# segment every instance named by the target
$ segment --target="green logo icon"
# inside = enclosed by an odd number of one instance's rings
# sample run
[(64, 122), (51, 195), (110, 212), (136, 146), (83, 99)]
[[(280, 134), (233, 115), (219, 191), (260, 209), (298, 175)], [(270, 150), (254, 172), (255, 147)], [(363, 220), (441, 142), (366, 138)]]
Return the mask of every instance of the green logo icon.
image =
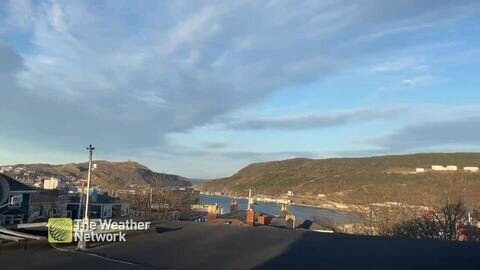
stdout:
[(73, 224), (72, 219), (68, 218), (49, 218), (48, 223), (48, 241), (51, 243), (70, 243), (72, 242), (72, 238)]

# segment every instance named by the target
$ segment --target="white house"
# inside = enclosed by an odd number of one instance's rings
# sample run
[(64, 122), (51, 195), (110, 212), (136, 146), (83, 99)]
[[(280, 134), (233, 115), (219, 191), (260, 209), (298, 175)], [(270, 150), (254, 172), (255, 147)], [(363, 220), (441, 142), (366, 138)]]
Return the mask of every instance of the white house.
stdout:
[(441, 165), (432, 165), (432, 170), (435, 171), (443, 171), (447, 169), (443, 166)]
[(1, 167), (0, 169), (1, 173), (8, 172), (12, 171), (13, 168), (10, 166), (4, 166), (6, 167)]
[(458, 167), (454, 165), (443, 166), (441, 165), (433, 165), (432, 168), (433, 171), (457, 171), (458, 169)]
[(419, 173), (424, 173), (425, 172), (425, 168), (416, 168), (416, 171), (414, 172)]
[(463, 170), (469, 172), (479, 172), (479, 167), (464, 167)]
[(44, 180), (43, 188), (48, 190), (57, 189), (60, 187), (61, 183), (60, 179), (53, 177), (52, 178), (48, 180)]
[(458, 169), (458, 167), (454, 165), (450, 165), (446, 166), (445, 170), (450, 171), (457, 171)]

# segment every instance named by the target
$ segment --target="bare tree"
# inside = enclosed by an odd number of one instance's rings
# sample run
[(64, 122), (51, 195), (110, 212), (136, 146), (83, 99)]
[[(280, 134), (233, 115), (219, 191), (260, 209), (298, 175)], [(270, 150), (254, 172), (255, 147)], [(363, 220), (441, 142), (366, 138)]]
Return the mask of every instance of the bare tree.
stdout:
[[(122, 194), (122, 200), (125, 201), (130, 202), (132, 209), (144, 214), (148, 218), (153, 218), (159, 220), (170, 220), (175, 215), (185, 218), (189, 218), (191, 214), (191, 205), (198, 203), (198, 199), (190, 190), (166, 190), (159, 188), (153, 188), (150, 201), (150, 189), (138, 190), (133, 194)], [(152, 206), (156, 206), (153, 209)]]
[(368, 235), (388, 236), (395, 225), (403, 222), (410, 219), (416, 215), (416, 210), (402, 205), (398, 205), (394, 206), (369, 206), (367, 210), (362, 213), (363, 224), (360, 228), (360, 233)]
[(392, 236), (419, 239), (429, 239), (452, 240), (459, 240), (462, 233), (464, 233), (467, 226), (467, 209), (466, 204), (462, 201), (456, 201), (454, 202), (448, 202), (438, 211), (432, 211), (421, 216), (398, 224), (393, 227), (390, 233)]

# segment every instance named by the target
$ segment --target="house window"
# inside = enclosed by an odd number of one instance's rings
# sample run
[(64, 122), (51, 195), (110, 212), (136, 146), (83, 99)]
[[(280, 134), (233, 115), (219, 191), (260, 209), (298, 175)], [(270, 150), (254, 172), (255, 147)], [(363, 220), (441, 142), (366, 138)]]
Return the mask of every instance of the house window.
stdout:
[(4, 225), (11, 225), (23, 223), (23, 215), (5, 215)]
[(112, 215), (112, 207), (108, 205), (106, 205), (101, 208), (103, 208), (102, 215), (103, 218), (110, 218)]
[(54, 208), (53, 207), (50, 211), (50, 216), (57, 216), (59, 213), (58, 209)]
[(19, 194), (15, 195), (10, 195), (9, 200), (9, 207), (12, 208), (16, 208), (20, 207), (23, 201), (23, 196), (22, 194)]

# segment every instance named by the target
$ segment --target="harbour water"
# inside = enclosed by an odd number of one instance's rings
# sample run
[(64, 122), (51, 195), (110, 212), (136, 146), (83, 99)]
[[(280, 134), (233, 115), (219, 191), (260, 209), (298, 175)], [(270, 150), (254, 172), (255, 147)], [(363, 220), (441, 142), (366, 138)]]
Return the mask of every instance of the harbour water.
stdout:
[[(328, 209), (313, 207), (293, 205), (289, 205), (289, 212), (299, 218), (312, 220), (327, 219), (332, 221), (337, 224), (356, 223), (360, 220), (356, 214), (337, 211)], [(213, 204), (217, 203), (223, 210), (223, 214), (229, 213), (230, 204), (231, 198), (223, 196), (204, 195), (200, 195), (200, 204)], [(257, 202), (253, 207), (255, 211), (257, 211), (276, 216), (280, 214), (280, 205), (275, 203)], [(248, 203), (246, 199), (237, 199), (238, 209), (241, 210), (246, 210)]]

